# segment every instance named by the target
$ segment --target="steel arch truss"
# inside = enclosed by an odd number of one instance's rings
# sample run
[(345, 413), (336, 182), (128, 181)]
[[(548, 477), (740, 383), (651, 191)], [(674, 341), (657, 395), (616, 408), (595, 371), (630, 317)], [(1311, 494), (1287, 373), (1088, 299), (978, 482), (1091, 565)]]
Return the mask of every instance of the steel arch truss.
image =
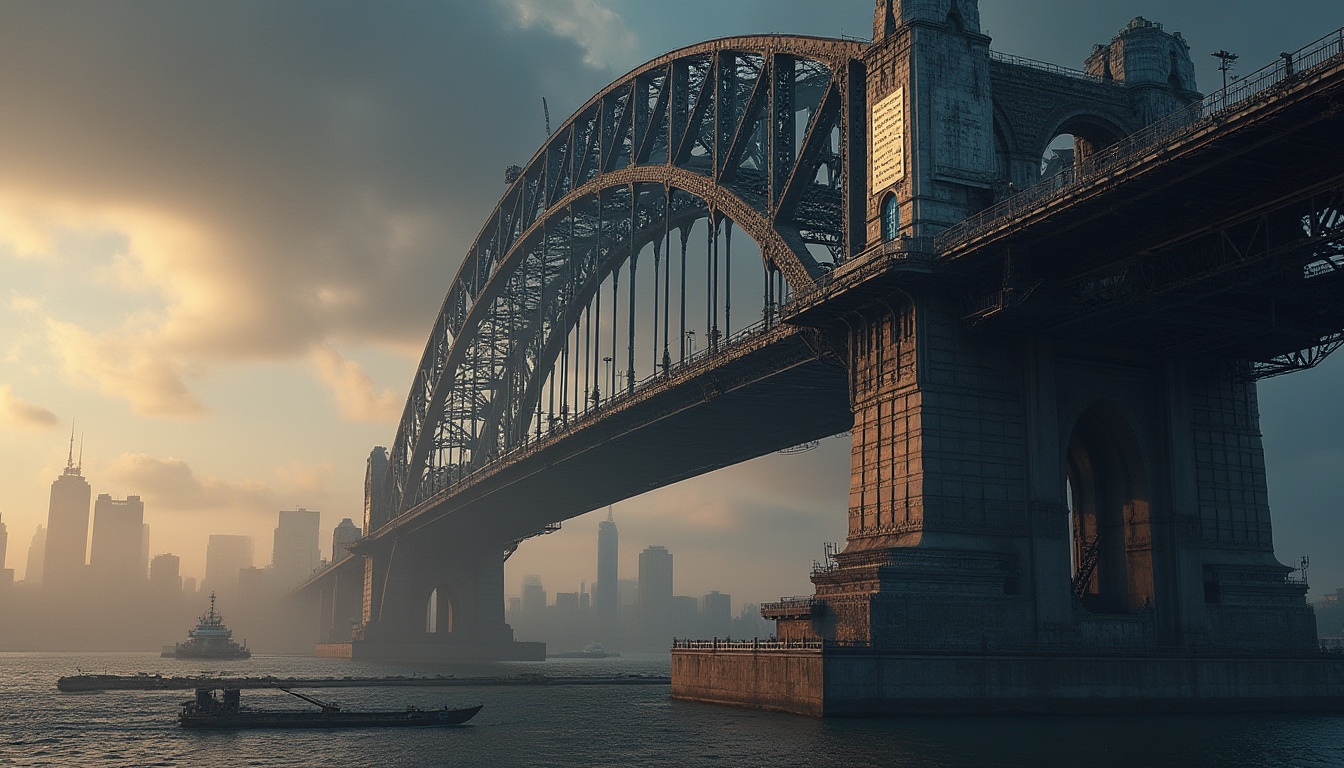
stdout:
[(724, 39), (680, 50), (648, 63), (597, 94), (560, 127), (513, 180), (465, 258), (431, 331), (392, 446), (384, 498), (372, 499), (375, 529), (527, 440), (529, 428), (540, 430), (541, 387), (602, 281), (626, 264), (632, 276), (642, 248), (654, 243), (655, 270), (663, 242), (671, 259), (671, 231), (708, 218), (714, 230), (735, 224), (756, 243), (769, 271), (778, 272), (794, 291), (812, 284), (823, 271), (862, 251), (866, 143), (860, 43), (807, 37), (766, 36)]

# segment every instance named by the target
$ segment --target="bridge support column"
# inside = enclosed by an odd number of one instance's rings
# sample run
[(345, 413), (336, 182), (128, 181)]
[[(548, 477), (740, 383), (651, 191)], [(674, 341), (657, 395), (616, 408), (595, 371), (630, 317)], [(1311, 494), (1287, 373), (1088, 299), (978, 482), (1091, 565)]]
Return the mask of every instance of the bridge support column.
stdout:
[(320, 591), (320, 643), (341, 643), (349, 641), (352, 629), (361, 623), (363, 606), (364, 586), (363, 572), (351, 568), (337, 574)]
[(545, 644), (514, 641), (512, 628), (504, 621), (503, 546), (500, 537), (490, 532), (456, 529), (421, 537), (407, 536), (365, 554), (364, 621), (352, 645), (352, 658), (395, 661), (544, 660)]
[(817, 598), (804, 610), (788, 604), (772, 608), (780, 637), (890, 648), (1052, 649), (1128, 651), (1173, 647), (1247, 652), (1303, 652), (1315, 648), (1314, 621), (1304, 599), (1305, 585), (1291, 581), (1273, 553), (1254, 384), (1237, 378), (1235, 368), (1170, 360), (1105, 348), (1067, 349), (1033, 337), (1010, 342), (976, 339), (963, 329), (952, 298), (928, 290), (857, 310), (847, 316), (854, 420), (847, 546), (813, 576)]
[(951, 299), (928, 291), (847, 313), (854, 422), (848, 545), (813, 574), (814, 598), (767, 604), (762, 613), (776, 620), (778, 643), (673, 648), (673, 697), (819, 715), (953, 712), (1325, 709), (1344, 703), (1344, 658), (1316, 654), (1315, 626), (1302, 583), (1292, 581), (1272, 551), (1254, 385), (1237, 377), (1234, 368), (1184, 362), (1100, 347), (1069, 348), (1035, 339), (990, 342), (964, 331)]

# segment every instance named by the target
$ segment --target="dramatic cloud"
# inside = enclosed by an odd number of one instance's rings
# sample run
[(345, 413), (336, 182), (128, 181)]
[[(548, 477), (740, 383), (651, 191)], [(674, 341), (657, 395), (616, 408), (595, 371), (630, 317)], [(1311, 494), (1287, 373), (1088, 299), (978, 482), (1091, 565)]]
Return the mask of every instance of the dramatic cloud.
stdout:
[(328, 464), (306, 464), (299, 462), (292, 462), (275, 469), (275, 475), (280, 485), (293, 492), (300, 494), (307, 504), (313, 499), (320, 500), (330, 495), (330, 486), (334, 468)]
[(499, 0), (515, 12), (519, 23), (526, 28), (540, 25), (550, 29), (559, 36), (569, 38), (580, 44), (586, 52), (584, 62), (595, 67), (605, 67), (626, 59), (636, 48), (636, 39), (613, 10), (597, 0)]
[(402, 399), (397, 393), (385, 390), (378, 392), (372, 379), (357, 361), (344, 358), (338, 351), (329, 346), (321, 346), (312, 352), (312, 361), (321, 380), (331, 390), (342, 418), (359, 422), (379, 422), (395, 424), (402, 410)]
[[(558, 114), (580, 102), (605, 79), (584, 63), (601, 40), (629, 38), (610, 11), (593, 2), (574, 2), (575, 23), (567, 27), (550, 9), (510, 17), (508, 7), (492, 3), (378, 5), (355, 3), (121, 5), (53, 2), (10, 7), (0, 34), (0, 80), (10, 117), (0, 139), (0, 258), (77, 260), (70, 233), (101, 233), (117, 243), (116, 251), (96, 253), (65, 290), (105, 289), (105, 303), (139, 292), (142, 306), (76, 322), (60, 301), (50, 306), (65, 368), (110, 394), (121, 393), (140, 414), (179, 417), (204, 411), (184, 372), (214, 361), (302, 358), (314, 347), (344, 338), (404, 351), (419, 346), (457, 265), (502, 187), (503, 167), (528, 157), (544, 137), (537, 98), (545, 92)], [(356, 418), (379, 418), (360, 405)]]
[(51, 320), (48, 324), (48, 337), (52, 351), (61, 362), (62, 370), (70, 381), (99, 391), (106, 395), (126, 400), (137, 414), (154, 417), (191, 419), (204, 416), (208, 410), (183, 382), (183, 365), (151, 341), (149, 337), (123, 333), (94, 334), (74, 324)]
[(56, 414), (46, 408), (26, 401), (14, 395), (11, 385), (0, 385), (0, 424), (6, 424), (29, 429), (48, 429), (56, 427), (60, 422)]
[(198, 477), (187, 463), (175, 458), (159, 459), (143, 454), (126, 453), (121, 455), (102, 471), (102, 476), (114, 486), (129, 489), (127, 492), (139, 495), (144, 499), (148, 509), (158, 512), (252, 512), (273, 514), (279, 508), (276, 492), (264, 484), (256, 482), (232, 482), (213, 477)]

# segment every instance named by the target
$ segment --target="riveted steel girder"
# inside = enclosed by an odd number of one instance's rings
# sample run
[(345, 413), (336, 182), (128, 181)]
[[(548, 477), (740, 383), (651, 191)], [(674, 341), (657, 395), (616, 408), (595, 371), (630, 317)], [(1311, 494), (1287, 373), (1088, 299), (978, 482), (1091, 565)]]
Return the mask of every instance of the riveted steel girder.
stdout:
[(808, 246), (822, 246), (838, 264), (863, 249), (848, 222), (864, 192), (862, 175), (851, 172), (863, 126), (853, 124), (864, 86), (858, 59), (865, 44), (851, 41), (773, 35), (721, 39), (676, 51), (641, 66), (594, 96), (553, 133), (510, 185), (467, 254), (436, 319), (415, 376), (391, 452), (381, 523), (524, 442), (542, 385), (566, 337), (604, 279), (672, 228), (684, 228), (699, 218), (731, 222), (755, 241), (769, 268), (778, 271), (795, 291), (813, 285), (825, 269)]

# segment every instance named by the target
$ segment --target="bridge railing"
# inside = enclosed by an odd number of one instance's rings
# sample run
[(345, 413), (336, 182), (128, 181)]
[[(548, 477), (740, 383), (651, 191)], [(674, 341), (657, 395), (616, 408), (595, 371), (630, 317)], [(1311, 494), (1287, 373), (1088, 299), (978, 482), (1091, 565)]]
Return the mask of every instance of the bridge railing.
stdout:
[(822, 650), (826, 645), (826, 641), (817, 639), (801, 640), (754, 639), (750, 640), (715, 639), (709, 640), (673, 639), (673, 649), (698, 650), (746, 650), (750, 651), (767, 650)]
[(539, 435), (534, 431), (527, 433), (520, 444), (488, 464), (489, 466), (522, 456), (557, 437), (598, 418), (612, 408), (638, 395), (643, 395), (651, 388), (692, 373), (698, 370), (712, 368), (717, 357), (736, 348), (745, 341), (761, 337), (781, 325), (778, 310), (774, 310), (765, 318), (690, 353), (686, 357), (670, 363), (666, 371), (660, 370), (636, 380), (632, 386), (621, 386), (617, 392), (602, 396), (597, 406), (587, 402), (584, 409), (541, 430)]
[(1097, 82), (1105, 82), (1103, 77), (1083, 71), (1065, 67), (1051, 63), (991, 50), (989, 54), (990, 60), (1038, 70), (1058, 75)]
[(1170, 144), (1224, 119), (1229, 113), (1259, 100), (1282, 83), (1300, 78), (1317, 68), (1344, 57), (1344, 27), (1290, 54), (1286, 53), (1278, 60), (1116, 142), (1082, 161), (1076, 166), (1041, 182), (945, 230), (934, 237), (934, 250), (944, 252), (970, 241), (987, 231), (998, 228), (1051, 201), (1064, 198), (1096, 179), (1102, 178), (1151, 154), (1154, 149)]

